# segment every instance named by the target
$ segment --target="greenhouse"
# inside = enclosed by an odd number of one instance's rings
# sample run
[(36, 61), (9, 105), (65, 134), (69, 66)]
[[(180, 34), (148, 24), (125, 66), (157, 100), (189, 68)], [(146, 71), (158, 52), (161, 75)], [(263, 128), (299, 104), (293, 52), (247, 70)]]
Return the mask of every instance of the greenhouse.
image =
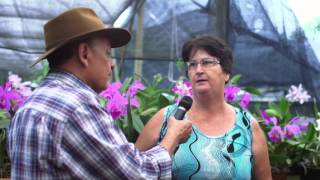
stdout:
[(320, 175), (320, 16), (316, 1), (282, 0), (81, 0), (74, 1), (61, 0), (1, 0), (0, 5), (0, 110), (0, 179), (189, 179), (318, 179)]

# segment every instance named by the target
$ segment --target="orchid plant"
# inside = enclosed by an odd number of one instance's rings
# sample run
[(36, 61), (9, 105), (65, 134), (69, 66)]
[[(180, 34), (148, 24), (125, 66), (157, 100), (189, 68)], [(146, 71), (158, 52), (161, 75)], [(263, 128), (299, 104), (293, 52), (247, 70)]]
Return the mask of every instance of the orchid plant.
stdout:
[[(301, 84), (297, 86), (291, 86), (287, 95), (282, 98), (278, 103), (270, 102), (266, 108), (258, 108), (256, 116), (267, 137), (269, 153), (272, 166), (281, 169), (291, 166), (299, 162), (312, 163), (320, 166), (320, 159), (319, 155), (320, 145), (320, 138), (319, 134), (320, 128), (320, 113), (317, 113), (314, 117), (304, 116), (292, 111), (291, 107), (294, 103), (303, 104), (311, 99), (311, 97)], [(134, 80), (133, 78), (127, 78), (123, 83), (119, 82), (111, 83), (105, 90), (100, 93), (101, 99), (100, 103), (113, 118), (115, 122), (123, 131), (129, 141), (134, 142), (142, 129), (149, 119), (158, 111), (162, 108), (175, 102), (177, 103), (183, 96), (192, 96), (192, 90), (191, 83), (183, 79), (178, 80), (171, 89), (161, 88), (161, 84), (164, 80), (160, 74), (156, 74), (151, 82)], [(4, 177), (1, 171), (1, 166), (5, 161), (5, 132), (3, 128), (8, 126), (9, 120), (19, 106), (23, 104), (26, 98), (30, 95), (35, 84), (28, 82), (23, 82), (19, 76), (10, 72), (7, 81), (0, 88), (0, 173), (0, 177)], [(226, 85), (224, 91), (224, 97), (227, 102), (242, 108), (250, 108), (251, 94), (260, 95), (259, 91), (252, 87), (238, 87), (237, 83), (241, 76), (235, 74)], [(301, 159), (303, 153), (308, 155), (308, 162)], [(319, 112), (316, 108), (314, 112)]]
[(0, 87), (0, 177), (5, 177), (7, 176), (6, 172), (10, 172), (6, 169), (10, 168), (8, 159), (6, 153), (5, 145), (6, 141), (6, 129), (9, 125), (10, 119), (18, 108), (23, 104), (27, 97), (31, 95), (32, 91), (32, 83), (28, 81), (22, 83), (22, 79), (17, 75), (9, 72), (8, 80)]
[(146, 88), (141, 82), (137, 81), (132, 78), (127, 78), (122, 85), (119, 81), (109, 84), (107, 88), (100, 93), (101, 99), (101, 104), (105, 109), (109, 113), (119, 126), (125, 134), (129, 141), (133, 141), (135, 134), (134, 128), (139, 131), (142, 123), (140, 119), (135, 118), (135, 120), (133, 123), (132, 113), (134, 108), (136, 108), (140, 105), (137, 96), (137, 92)]
[(155, 75), (152, 83), (144, 82), (147, 84), (147, 88), (142, 82), (130, 78), (126, 79), (123, 84), (120, 82), (115, 82), (110, 84), (105, 90), (100, 93), (101, 98), (101, 104), (106, 110), (113, 118), (124, 133), (129, 141), (134, 142), (147, 121), (160, 109), (171, 103), (173, 100), (173, 95), (165, 89), (159, 88), (159, 86), (163, 79), (160, 74)]
[[(301, 84), (297, 86), (291, 86), (286, 95), (278, 103), (270, 102), (267, 108), (258, 108), (257, 118), (268, 140), (268, 147), (271, 164), (274, 171), (281, 171), (285, 170), (288, 171), (290, 166), (292, 166), (302, 161), (302, 154), (307, 153), (314, 155), (307, 160), (309, 161), (313, 161), (313, 164), (320, 164), (320, 157), (319, 153), (320, 149), (320, 139), (319, 132), (316, 131), (315, 126), (320, 130), (320, 113), (314, 117), (310, 117), (291, 112), (291, 106), (295, 103), (303, 104), (311, 99), (311, 97)], [(226, 85), (224, 91), (224, 97), (227, 102), (242, 108), (249, 108), (252, 93), (255, 95), (260, 95), (260, 92), (256, 89), (252, 87), (245, 87), (241, 88), (236, 85), (241, 76), (236, 74)], [(184, 80), (179, 80), (171, 90), (176, 94), (176, 101), (177, 103), (182, 96), (192, 96), (192, 90), (191, 83)], [(319, 138), (315, 142), (315, 137)]]
[(282, 97), (278, 103), (270, 102), (266, 108), (259, 108), (258, 119), (260, 120), (260, 124), (266, 134), (268, 141), (268, 147), (271, 164), (274, 172), (289, 171), (289, 168), (298, 164), (303, 160), (302, 155), (306, 153), (309, 145), (314, 141), (316, 132), (315, 125), (317, 117), (312, 117), (301, 115), (298, 113), (293, 114), (291, 108), (294, 103), (304, 104), (305, 102), (310, 101), (311, 97), (301, 84), (297, 86), (292, 85), (289, 89), (285, 97)]

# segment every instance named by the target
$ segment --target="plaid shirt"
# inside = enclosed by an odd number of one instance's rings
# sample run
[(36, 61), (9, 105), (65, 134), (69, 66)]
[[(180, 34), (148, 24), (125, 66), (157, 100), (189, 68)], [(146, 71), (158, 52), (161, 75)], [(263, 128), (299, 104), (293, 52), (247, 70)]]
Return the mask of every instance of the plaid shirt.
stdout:
[(28, 100), (17, 112), (12, 120), (9, 128), (8, 141), (9, 154), (11, 161), (11, 178), (14, 179), (171, 179), (171, 159), (168, 152), (164, 148), (157, 146), (145, 152), (141, 152), (134, 147), (134, 144), (128, 142), (120, 129), (115, 124), (111, 116), (106, 113), (99, 103), (98, 96), (92, 89), (80, 80), (71, 74), (60, 72), (54, 72), (49, 74)]

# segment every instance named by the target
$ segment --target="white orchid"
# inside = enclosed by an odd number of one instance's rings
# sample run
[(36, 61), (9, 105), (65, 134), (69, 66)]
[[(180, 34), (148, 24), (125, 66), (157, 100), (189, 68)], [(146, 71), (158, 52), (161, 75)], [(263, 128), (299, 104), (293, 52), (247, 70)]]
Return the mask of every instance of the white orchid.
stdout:
[(12, 87), (16, 89), (19, 93), (26, 97), (31, 95), (32, 94), (31, 85), (32, 83), (29, 81), (22, 82), (21, 78), (16, 74), (14, 74), (11, 72), (9, 72), (8, 75), (9, 75), (8, 77), (8, 81), (12, 83)]
[(298, 87), (293, 85), (289, 88), (288, 93), (286, 96), (286, 99), (292, 102), (296, 102), (297, 101), (301, 104), (303, 104), (305, 102), (309, 101), (309, 100), (311, 97), (305, 89), (303, 88), (301, 82)]

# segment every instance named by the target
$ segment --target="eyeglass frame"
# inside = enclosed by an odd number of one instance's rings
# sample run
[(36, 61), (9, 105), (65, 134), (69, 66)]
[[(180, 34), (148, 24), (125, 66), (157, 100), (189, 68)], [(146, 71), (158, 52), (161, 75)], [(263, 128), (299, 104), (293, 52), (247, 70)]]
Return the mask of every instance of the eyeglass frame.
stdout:
[[(219, 58), (213, 57), (211, 58), (204, 58), (199, 61), (194, 60), (190, 60), (186, 62), (187, 67), (188, 71), (195, 71), (197, 68), (199, 64), (200, 64), (202, 68), (207, 69), (213, 67), (218, 64), (220, 64), (220, 62)], [(209, 62), (205, 60), (209, 60), (213, 63), (209, 64), (211, 63), (208, 64), (205, 64), (205, 62)], [(190, 66), (191, 64), (189, 63), (194, 63), (195, 66), (191, 67)]]

